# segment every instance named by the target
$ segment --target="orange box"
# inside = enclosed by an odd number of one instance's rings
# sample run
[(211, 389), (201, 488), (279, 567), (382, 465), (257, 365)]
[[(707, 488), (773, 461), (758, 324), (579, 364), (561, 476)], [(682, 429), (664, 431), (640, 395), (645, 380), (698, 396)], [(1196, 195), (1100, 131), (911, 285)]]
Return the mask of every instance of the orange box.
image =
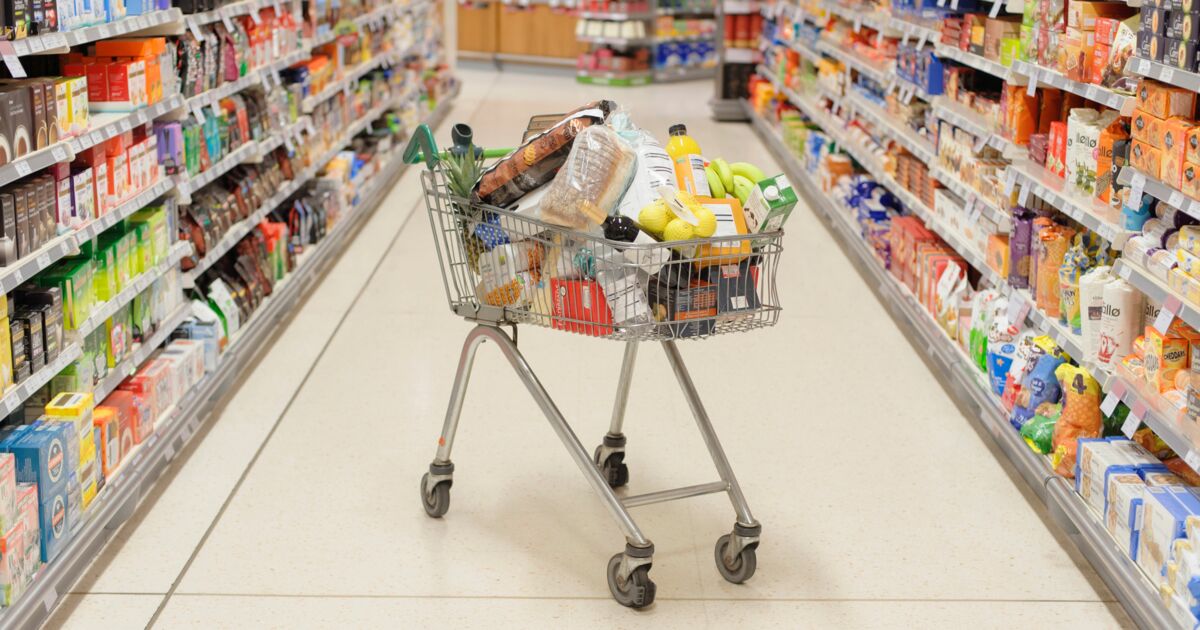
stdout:
[(1007, 108), (1006, 115), (1006, 132), (1010, 134), (1009, 139), (1021, 146), (1028, 144), (1030, 135), (1034, 133), (1037, 123), (1038, 112), (1037, 107), (1037, 97), (1028, 95), (1025, 87), (1005, 84), (1005, 92)]
[(1162, 158), (1161, 151), (1158, 149), (1138, 140), (1134, 140), (1130, 150), (1130, 165), (1136, 169), (1149, 176), (1155, 178), (1160, 178)]
[(1200, 126), (1195, 127), (1187, 134), (1185, 152), (1185, 159), (1194, 164), (1200, 164)]
[(1129, 139), (1129, 135), (1122, 124), (1113, 124), (1101, 132), (1097, 146), (1097, 159), (1095, 192), (1097, 197), (1106, 202), (1111, 200), (1113, 181), (1112, 165), (1113, 161), (1113, 146), (1116, 141)]
[(1068, 3), (1066, 8), (1068, 29), (1078, 29), (1088, 31), (1096, 30), (1098, 20), (1102, 18), (1123, 19), (1135, 14), (1137, 9), (1130, 7), (1124, 2), (1081, 2), (1073, 1)]
[(1111, 47), (1107, 44), (1103, 44), (1098, 42), (1093, 49), (1090, 61), (1089, 73), (1087, 78), (1087, 82), (1098, 84), (1102, 84), (1107, 66), (1111, 57)]
[(1007, 277), (1009, 273), (1010, 252), (1010, 248), (1008, 235), (1000, 234), (993, 234), (988, 237), (986, 263), (995, 272), (1002, 277)]
[(101, 57), (136, 57), (145, 58), (156, 57), (165, 51), (165, 38), (159, 37), (135, 38), (100, 40), (94, 43), (95, 49), (94, 56)]
[(1163, 125), (1162, 148), (1162, 163), (1160, 177), (1164, 182), (1173, 187), (1180, 189), (1182, 174), (1186, 158), (1187, 135), (1196, 128), (1195, 122), (1189, 119), (1177, 117), (1166, 120)]
[(1136, 94), (1138, 109), (1160, 119), (1176, 116), (1194, 117), (1196, 103), (1196, 94), (1183, 88), (1160, 83), (1144, 78), (1139, 84)]
[(1134, 111), (1131, 120), (1131, 132), (1133, 140), (1144, 142), (1158, 149), (1162, 149), (1163, 120), (1139, 109)]
[[(716, 265), (738, 264), (742, 260), (749, 256), (751, 249), (750, 242), (746, 240), (721, 243), (717, 245), (705, 244), (697, 246), (693, 265), (701, 268)], [(744, 212), (740, 203), (736, 198), (717, 199), (706, 197), (696, 197), (696, 200), (715, 214), (719, 225), (724, 221), (731, 219), (737, 234), (744, 234), (748, 233)]]
[(1180, 189), (1184, 194), (1196, 199), (1200, 199), (1200, 165), (1190, 162), (1185, 162), (1182, 174)]

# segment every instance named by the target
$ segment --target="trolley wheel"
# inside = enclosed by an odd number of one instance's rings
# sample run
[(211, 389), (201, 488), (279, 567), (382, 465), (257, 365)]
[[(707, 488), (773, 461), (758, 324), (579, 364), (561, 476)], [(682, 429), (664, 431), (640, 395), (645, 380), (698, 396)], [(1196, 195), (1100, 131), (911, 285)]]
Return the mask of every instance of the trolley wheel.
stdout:
[(652, 604), (655, 598), (656, 590), (656, 584), (647, 576), (651, 566), (647, 564), (638, 567), (633, 570), (627, 579), (621, 580), (618, 575), (624, 553), (618, 553), (611, 558), (608, 567), (607, 573), (610, 590), (615, 600), (621, 605), (636, 609), (644, 608)]
[(727, 564), (725, 557), (725, 551), (732, 539), (732, 534), (726, 534), (719, 538), (715, 547), (715, 559), (718, 570), (724, 579), (735, 584), (740, 584), (750, 579), (756, 571), (756, 552), (753, 546), (744, 547), (731, 564)]
[(611, 453), (603, 462), (599, 461), (600, 454), (602, 446), (598, 446), (594, 452), (594, 461), (599, 468), (601, 473), (611, 488), (618, 488), (627, 485), (629, 480), (629, 475), (628, 466), (623, 462), (624, 456), (624, 451), (619, 451)]
[(429, 474), (427, 473), (422, 476), (420, 488), (422, 504), (428, 516), (435, 518), (440, 518), (448, 511), (450, 504), (450, 481), (443, 481), (436, 484), (433, 489), (432, 493), (427, 493), (426, 490)]

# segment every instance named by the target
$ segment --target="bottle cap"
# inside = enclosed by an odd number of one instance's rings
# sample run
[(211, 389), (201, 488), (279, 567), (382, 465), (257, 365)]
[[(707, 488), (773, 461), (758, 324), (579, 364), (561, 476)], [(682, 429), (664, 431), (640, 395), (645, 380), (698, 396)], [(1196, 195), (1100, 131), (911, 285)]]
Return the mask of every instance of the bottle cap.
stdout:
[(676, 124), (669, 127), (669, 135), (674, 136), (682, 135), (686, 135), (687, 133), (686, 125), (682, 124)]

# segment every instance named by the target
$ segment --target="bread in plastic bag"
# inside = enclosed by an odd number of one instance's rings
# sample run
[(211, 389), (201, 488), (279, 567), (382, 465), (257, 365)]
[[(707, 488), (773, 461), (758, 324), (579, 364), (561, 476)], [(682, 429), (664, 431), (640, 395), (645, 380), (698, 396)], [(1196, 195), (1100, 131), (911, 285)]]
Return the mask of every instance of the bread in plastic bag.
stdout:
[(474, 190), (475, 199), (491, 205), (505, 207), (513, 203), (529, 192), (551, 181), (566, 160), (578, 133), (594, 125), (602, 124), (609, 114), (616, 109), (616, 103), (601, 100), (591, 103), (568, 114), (559, 122), (547, 130), (532, 137), (511, 153), (484, 171)]
[(605, 126), (591, 126), (578, 133), (565, 164), (551, 183), (541, 203), (542, 221), (578, 230), (600, 225), (616, 207), (628, 185), (636, 163), (636, 154), (615, 131)]

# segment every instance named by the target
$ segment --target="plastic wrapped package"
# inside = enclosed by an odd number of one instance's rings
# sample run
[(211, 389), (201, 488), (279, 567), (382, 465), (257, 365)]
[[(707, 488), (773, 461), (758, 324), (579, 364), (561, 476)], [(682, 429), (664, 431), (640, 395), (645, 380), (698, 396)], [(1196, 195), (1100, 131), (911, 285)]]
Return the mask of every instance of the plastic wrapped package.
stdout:
[(1063, 408), (1061, 417), (1056, 424), (1053, 438), (1055, 471), (1069, 478), (1074, 476), (1076, 458), (1079, 439), (1099, 437), (1103, 429), (1102, 416), (1100, 409), (1100, 385), (1086, 369), (1068, 364), (1062, 364), (1055, 371), (1055, 375), (1061, 384), (1063, 393)]
[(474, 198), (488, 204), (504, 207), (513, 203), (529, 192), (549, 182), (567, 159), (575, 139), (582, 130), (602, 123), (616, 106), (612, 101), (596, 101), (572, 112), (549, 129), (529, 139), (514, 151), (484, 171), (474, 190)]
[(636, 154), (614, 130), (604, 126), (591, 126), (578, 133), (565, 164), (552, 181), (540, 205), (542, 221), (578, 230), (600, 225), (615, 208), (626, 190), (636, 162)]
[(1015, 405), (1009, 420), (1018, 430), (1031, 419), (1039, 406), (1046, 402), (1055, 403), (1059, 401), (1062, 392), (1056, 373), (1057, 368), (1064, 365), (1064, 358), (1050, 354), (1043, 354), (1037, 358), (1035, 365), (1023, 382), (1015, 400)]
[(1061, 416), (1062, 408), (1061, 404), (1045, 403), (1039, 407), (1034, 417), (1021, 427), (1020, 433), (1032, 450), (1040, 454), (1046, 455), (1053, 451), (1053, 436), (1056, 424)]

